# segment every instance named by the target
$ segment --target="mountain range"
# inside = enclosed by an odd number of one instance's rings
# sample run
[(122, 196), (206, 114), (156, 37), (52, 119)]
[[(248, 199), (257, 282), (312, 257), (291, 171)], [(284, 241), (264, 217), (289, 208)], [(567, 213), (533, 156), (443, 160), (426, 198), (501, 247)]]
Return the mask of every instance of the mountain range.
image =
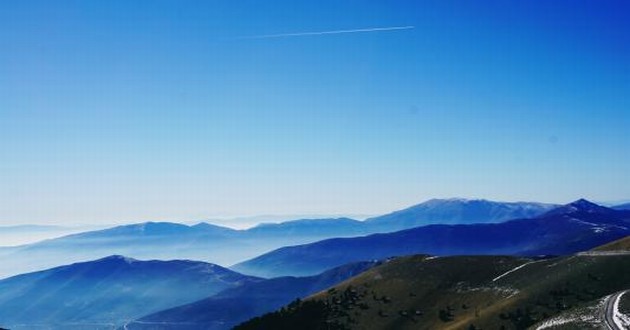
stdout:
[(617, 210), (603, 207), (582, 199), (552, 210), (533, 218), (513, 220), (501, 223), (458, 225), (431, 225), (390, 233), (350, 238), (336, 238), (303, 245), (284, 247), (236, 265), (231, 268), (242, 273), (265, 277), (285, 276), (289, 275), (300, 276), (312, 275), (336, 266), (355, 261), (381, 259), (388, 257), (424, 253), (441, 256), (452, 255), (566, 255), (591, 248), (630, 234), (630, 211)]
[(15, 276), (0, 281), (0, 318), (2, 325), (14, 329), (43, 328), (84, 329), (109, 329), (127, 320), (132, 320), (150, 313), (202, 299), (226, 289), (260, 281), (261, 279), (240, 274), (216, 265), (202, 262), (181, 260), (163, 261), (141, 261), (121, 256), (110, 256), (98, 260), (62, 266), (42, 271)]
[[(244, 231), (203, 223), (192, 226), (173, 223), (143, 223), (81, 233), (3, 250), (0, 259), (1, 266), (13, 272), (21, 272), (20, 262), (29, 267), (40, 267), (44, 264), (63, 264), (60, 260), (90, 259), (108, 253), (117, 255), (19, 275), (0, 280), (0, 323), (12, 329), (51, 328), (78, 329), (199, 329), (224, 330), (249, 319), (285, 306), (280, 312), (270, 314), (276, 321), (290, 314), (303, 321), (304, 303), (321, 315), (334, 316), (330, 325), (375, 324), (405, 328), (408, 321), (437, 307), (436, 303), (445, 303), (439, 313), (463, 315), (461, 326), (473, 325), (469, 308), (454, 308), (444, 300), (454, 291), (470, 294), (470, 300), (456, 304), (481, 306), (483, 299), (503, 301), (500, 306), (522, 308), (504, 301), (521, 289), (544, 296), (559, 282), (547, 283), (543, 292), (524, 282), (510, 282), (506, 290), (485, 285), (491, 276), (493, 283), (530, 264), (545, 264), (545, 269), (532, 268), (549, 281), (548, 268), (558, 271), (555, 265), (561, 264), (573, 270), (589, 268), (589, 279), (602, 277), (594, 274), (598, 267), (605, 267), (606, 272), (617, 269), (614, 262), (602, 262), (606, 256), (618, 261), (618, 267), (624, 267), (627, 255), (597, 251), (550, 259), (550, 255), (571, 255), (630, 235), (630, 211), (605, 207), (583, 200), (560, 206), (532, 203), (502, 203), (479, 200), (448, 199), (428, 201), (410, 208), (364, 221), (349, 219), (306, 219), (274, 224), (263, 224)], [(187, 256), (204, 260), (215, 258), (227, 262), (239, 256), (258, 254), (269, 251), (229, 269), (210, 263), (190, 260), (144, 261), (118, 255), (121, 250), (137, 256)], [(359, 315), (375, 306), (358, 304), (354, 285), (367, 285), (385, 293), (378, 300), (383, 313)], [(342, 296), (354, 298), (357, 317), (347, 318), (329, 307)], [(609, 275), (611, 287), (583, 288), (590, 299), (620, 284), (616, 276)], [(411, 297), (422, 297), (422, 303), (392, 304), (391, 299), (406, 293)], [(316, 297), (329, 299), (324, 305), (298, 301), (286, 306), (290, 302), (317, 293)], [(605, 250), (627, 248), (627, 238), (598, 248)], [(389, 291), (388, 286), (398, 282), (405, 291)], [(495, 326), (502, 325), (483, 316), (481, 324)], [(472, 289), (460, 286), (467, 272)], [(247, 327), (269, 319), (262, 317), (243, 325)], [(582, 296), (576, 293), (572, 303), (578, 305)], [(543, 317), (527, 314), (531, 323)], [(431, 224), (441, 217), (448, 224)], [(510, 220), (509, 215), (521, 215), (525, 218)], [(417, 293), (429, 287), (438, 291)], [(525, 309), (532, 301), (523, 298)], [(373, 282), (357, 281), (365, 276)], [(505, 320), (515, 322), (511, 315), (513, 309)], [(397, 313), (402, 319), (388, 318)], [(395, 228), (413, 228), (389, 232)], [(544, 313), (554, 314), (543, 306)], [(397, 310), (383, 309), (395, 305)], [(401, 261), (402, 267), (392, 267)]]
[(191, 226), (166, 222), (151, 222), (119, 226), (101, 230), (79, 233), (36, 243), (0, 250), (0, 277), (49, 268), (62, 264), (91, 260), (109, 255), (116, 254), (142, 259), (186, 259), (199, 260), (224, 265), (231, 265), (284, 246), (312, 243), (329, 238), (357, 237), (375, 233), (384, 233), (438, 222), (442, 218), (444, 222), (463, 224), (482, 222), (498, 222), (521, 217), (541, 214), (549, 210), (554, 205), (535, 203), (507, 203), (482, 200), (448, 199), (441, 200), (433, 199), (407, 209), (362, 221), (345, 218), (323, 219), (304, 219), (272, 224), (262, 224), (246, 230), (239, 230), (203, 223)]
[(432, 199), (420, 204), (398, 211), (377, 217), (366, 219), (366, 224), (373, 228), (383, 228), (384, 232), (388, 232), (432, 224), (462, 224), (485, 223), (496, 223), (514, 219), (535, 217), (559, 206), (560, 205), (528, 202), (497, 202), (480, 199), (472, 199), (453, 198), (451, 199)]
[[(347, 227), (340, 225), (340, 230), (319, 234), (311, 234), (312, 225), (301, 231), (282, 227), (275, 230), (267, 230), (263, 227), (249, 230), (237, 230), (205, 223), (190, 226), (176, 223), (162, 222), (149, 222), (137, 224), (125, 225), (101, 230), (85, 232), (16, 247), (0, 250), (0, 276), (8, 276), (53, 267), (57, 265), (90, 260), (114, 254), (123, 255), (140, 259), (182, 259), (199, 260), (226, 265), (258, 255), (281, 246), (316, 241), (323, 238), (339, 235), (343, 237)], [(315, 224), (336, 223), (336, 219), (309, 220)], [(340, 224), (346, 222), (340, 219)]]

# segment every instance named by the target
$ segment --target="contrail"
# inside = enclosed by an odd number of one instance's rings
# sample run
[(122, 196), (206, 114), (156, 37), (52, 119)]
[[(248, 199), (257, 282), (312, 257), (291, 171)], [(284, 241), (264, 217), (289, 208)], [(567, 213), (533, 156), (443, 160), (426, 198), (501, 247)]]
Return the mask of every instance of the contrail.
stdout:
[(287, 33), (281, 34), (260, 35), (254, 36), (249, 36), (241, 37), (238, 39), (257, 39), (280, 38), (290, 37), (311, 36), (323, 35), (340, 34), (353, 33), (376, 32), (388, 31), (403, 30), (414, 29), (416, 26), (395, 26), (393, 27), (378, 27), (357, 29), (343, 30), (322, 31), (314, 32)]

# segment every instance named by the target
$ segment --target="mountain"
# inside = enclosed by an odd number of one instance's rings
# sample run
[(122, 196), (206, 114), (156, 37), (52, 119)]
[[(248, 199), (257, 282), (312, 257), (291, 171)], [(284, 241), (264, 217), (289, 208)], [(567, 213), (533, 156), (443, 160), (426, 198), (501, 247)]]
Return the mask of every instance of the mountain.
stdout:
[[(235, 330), (264, 329), (436, 329), (534, 329), (533, 325), (569, 311), (579, 311), (586, 306), (597, 305), (600, 300), (613, 293), (630, 288), (630, 255), (608, 256), (578, 256), (573, 256), (545, 259), (534, 259), (504, 256), (461, 256), (430, 258), (423, 256), (400, 257), (371, 269), (332, 288), (314, 295), (303, 301), (296, 301), (275, 312), (258, 317), (236, 327)], [(601, 318), (599, 309), (595, 309), (593, 317)], [(563, 329), (576, 329), (579, 327), (568, 327)]]
[(293, 231), (301, 232), (305, 231), (338, 236), (342, 232), (345, 236), (371, 233), (390, 232), (431, 224), (459, 224), (482, 223), (494, 223), (519, 218), (526, 218), (540, 215), (558, 206), (559, 205), (527, 202), (499, 202), (480, 199), (472, 200), (457, 198), (450, 199), (432, 199), (417, 205), (399, 211), (376, 217), (369, 218), (364, 221), (359, 221), (346, 218), (331, 219), (297, 220), (274, 224), (262, 224), (247, 231), (251, 233), (258, 232), (286, 233)]
[[(232, 229), (210, 225), (187, 226), (180, 224), (161, 222), (150, 222), (146, 223), (120, 226), (111, 228), (74, 234), (13, 248), (9, 253), (0, 254), (0, 276), (7, 276), (49, 268), (63, 264), (92, 260), (110, 255), (122, 255), (142, 259), (190, 259), (207, 261), (208, 255), (221, 249), (225, 243), (234, 239), (239, 232)], [(224, 262), (232, 259), (226, 258), (215, 258)], [(229, 255), (225, 252), (222, 256)]]
[(213, 264), (184, 260), (162, 261), (141, 261), (121, 256), (111, 256), (98, 260), (68, 265), (37, 272), (20, 275), (0, 281), (0, 319), (4, 325), (12, 329), (35, 327), (54, 328), (76, 328), (93, 329), (108, 328), (153, 312), (198, 300), (226, 289), (258, 281), (258, 278), (243, 275)]
[(405, 209), (381, 216), (367, 219), (365, 223), (374, 228), (381, 228), (391, 231), (406, 229), (432, 224), (461, 224), (484, 223), (495, 223), (515, 219), (535, 217), (553, 209), (559, 205), (524, 202), (498, 202), (479, 199), (470, 200), (458, 198), (452, 199), (432, 199), (425, 202)]
[(261, 224), (280, 223), (298, 221), (300, 221), (295, 219), (333, 219), (340, 218), (365, 219), (374, 215), (356, 214), (333, 215), (331, 214), (309, 214), (288, 214), (284, 215), (272, 214), (239, 217), (223, 218), (211, 218), (206, 221), (218, 225), (227, 226), (233, 228), (238, 228), (243, 229), (255, 227)]
[(125, 255), (142, 259), (187, 259), (200, 260), (220, 264), (232, 264), (272, 250), (281, 246), (308, 243), (331, 237), (345, 237), (366, 234), (360, 230), (361, 222), (349, 219), (313, 219), (293, 221), (279, 224), (262, 225), (248, 230), (237, 230), (205, 223), (190, 226), (181, 224), (164, 222), (151, 222), (119, 226), (106, 229), (79, 233), (22, 246), (0, 249), (0, 276), (7, 276), (49, 268), (57, 265), (90, 260), (113, 254)]
[(80, 226), (82, 227), (70, 227), (47, 225), (38, 225), (28, 224), (26, 225), (0, 226), (0, 248), (4, 248), (10, 246), (15, 246), (33, 243), (44, 240), (63, 236), (88, 230), (94, 229), (94, 227)]
[(309, 277), (283, 277), (249, 283), (232, 289), (228, 289), (208, 298), (189, 304), (156, 313), (126, 324), (125, 329), (186, 329), (223, 330), (254, 317), (274, 310), (296, 299), (305, 297), (334, 285), (380, 264), (379, 262), (359, 262), (335, 268), (318, 275)]
[[(508, 203), (474, 200), (451, 199), (447, 200), (431, 200), (411, 208), (365, 221), (359, 221), (347, 218), (305, 219), (269, 224), (264, 224), (245, 230), (239, 230), (203, 223), (192, 226), (166, 222), (150, 222), (126, 225), (100, 230), (79, 233), (31, 244), (8, 248), (0, 248), (0, 277), (49, 268), (57, 265), (90, 260), (116, 254), (142, 259), (191, 259), (226, 265), (234, 264), (285, 246), (311, 243), (330, 238), (341, 238), (362, 236), (375, 233), (385, 233), (417, 226), (425, 223), (439, 221), (468, 223), (473, 222), (494, 222), (516, 217), (544, 212), (550, 205), (533, 203)], [(318, 271), (307, 275), (315, 275)]]
[(236, 265), (231, 268), (242, 273), (265, 277), (284, 276), (288, 275), (301, 276), (311, 275), (342, 264), (363, 260), (383, 259), (388, 257), (424, 253), (443, 256), (450, 255), (564, 255), (586, 250), (630, 234), (630, 212), (615, 210), (599, 206), (584, 200), (578, 200), (534, 218), (516, 220), (495, 224), (450, 225), (432, 225), (391, 233), (351, 238), (336, 238), (303, 245), (284, 247)]
[(332, 237), (340, 235), (344, 236), (353, 235), (358, 235), (367, 233), (366, 227), (362, 221), (355, 220), (347, 218), (337, 218), (333, 219), (306, 219), (296, 220), (279, 223), (264, 223), (245, 231), (250, 235), (280, 236), (287, 235), (309, 235), (315, 237), (327, 236)]
[(630, 210), (630, 203), (627, 203), (623, 204), (611, 207), (617, 210)]
[(136, 237), (138, 236), (153, 237), (169, 235), (181, 235), (185, 236), (190, 235), (206, 234), (217, 235), (229, 235), (238, 231), (229, 228), (202, 223), (192, 226), (181, 224), (166, 222), (147, 222), (145, 223), (119, 226), (112, 228), (102, 230), (94, 231), (67, 236), (67, 238), (79, 238), (83, 239), (90, 238), (110, 237), (115, 235), (123, 237), (125, 236)]

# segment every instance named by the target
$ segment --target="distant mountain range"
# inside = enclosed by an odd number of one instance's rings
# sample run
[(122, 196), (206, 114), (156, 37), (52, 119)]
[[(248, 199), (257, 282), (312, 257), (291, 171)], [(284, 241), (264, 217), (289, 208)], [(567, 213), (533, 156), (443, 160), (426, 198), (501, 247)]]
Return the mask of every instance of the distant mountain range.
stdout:
[(208, 298), (189, 304), (156, 313), (126, 324), (125, 328), (131, 330), (136, 329), (155, 330), (162, 329), (166, 330), (187, 329), (222, 330), (230, 329), (235, 325), (251, 318), (279, 308), (295, 299), (302, 298), (320, 291), (361, 273), (380, 264), (380, 262), (358, 262), (335, 268), (318, 275), (307, 277), (283, 277), (248, 283), (232, 289), (228, 289)]
[(125, 255), (142, 259), (188, 259), (208, 261), (214, 263), (227, 265), (239, 260), (243, 260), (274, 249), (280, 246), (305, 243), (333, 236), (351, 236), (345, 220), (339, 220), (339, 230), (332, 229), (324, 233), (318, 233), (312, 229), (319, 224), (323, 229), (329, 224), (338, 224), (336, 219), (305, 220), (305, 229), (300, 230), (299, 226), (303, 221), (296, 222), (298, 228), (292, 228), (288, 224), (263, 226), (247, 230), (238, 230), (202, 223), (193, 226), (164, 222), (152, 222), (120, 226), (102, 230), (80, 233), (13, 248), (0, 250), (0, 276), (6, 276), (53, 267), (57, 265), (89, 260), (113, 254)]
[[(235, 328), (235, 330), (265, 329), (402, 329), (599, 329), (597, 321), (604, 327), (600, 302), (604, 297), (630, 288), (630, 254), (609, 256), (574, 256), (544, 259), (533, 259), (503, 256), (459, 256), (434, 258), (425, 256), (399, 257), (299, 302), (294, 302), (275, 312), (251, 320)], [(537, 327), (557, 315), (570, 315), (554, 326)], [(623, 243), (615, 243), (611, 246), (618, 246)]]
[(431, 225), (390, 233), (351, 238), (336, 238), (303, 245), (284, 247), (236, 265), (232, 269), (243, 273), (266, 277), (285, 276), (289, 275), (300, 276), (312, 275), (333, 267), (354, 261), (381, 259), (388, 257), (424, 253), (443, 256), (448, 255), (563, 255), (585, 250), (630, 234), (630, 211), (621, 211), (600, 206), (584, 200), (577, 201), (554, 209), (534, 218), (515, 220), (494, 224), (449, 225)]
[(497, 202), (480, 199), (471, 200), (455, 198), (453, 199), (433, 199), (405, 209), (381, 216), (367, 219), (365, 223), (374, 228), (382, 228), (387, 232), (432, 224), (462, 224), (485, 223), (495, 223), (515, 219), (536, 217), (560, 205), (525, 202)]
[(3, 325), (12, 328), (35, 328), (40, 327), (62, 329), (70, 328), (95, 329), (109, 329), (124, 322), (153, 312), (198, 300), (217, 293), (223, 290), (260, 281), (258, 278), (243, 275), (213, 264), (201, 262), (179, 260), (167, 261), (141, 261), (120, 256), (111, 256), (98, 260), (74, 264), (8, 278), (0, 281), (0, 319)]
[(8, 250), (7, 247), (29, 244), (48, 239), (60, 237), (71, 234), (99, 228), (96, 226), (82, 226), (70, 227), (47, 225), (36, 225), (28, 224), (24, 225), (0, 226), (0, 250)]
[(548, 211), (553, 205), (534, 203), (508, 203), (479, 200), (451, 199), (439, 200), (434, 199), (404, 210), (362, 221), (347, 218), (325, 219), (305, 219), (273, 224), (263, 224), (244, 231), (203, 223), (192, 226), (165, 222), (152, 222), (120, 226), (96, 231), (85, 232), (0, 251), (0, 277), (38, 270), (74, 262), (90, 260), (112, 254), (116, 254), (145, 259), (195, 259), (225, 265), (230, 265), (285, 246), (309, 243), (333, 237), (354, 237), (377, 233), (384, 233), (438, 222), (453, 223), (476, 223), (497, 222), (527, 216), (534, 216)]
[[(416, 292), (418, 283), (431, 282), (421, 290), (437, 290), (425, 294), (443, 297), (436, 303), (447, 303), (443, 298), (467, 289), (457, 283), (466, 283), (465, 276), (476, 286), (470, 294), (475, 304), (488, 303), (479, 299), (501, 300), (521, 289), (546, 295), (535, 287), (526, 287), (523, 279), (494, 291), (484, 284), (492, 276), (492, 283), (529, 263), (546, 263), (536, 274), (549, 278), (548, 270), (559, 263), (571, 268), (624, 266), (627, 259), (620, 258), (618, 264), (599, 261), (606, 256), (617, 258), (623, 255), (591, 251), (577, 255), (578, 264), (571, 258), (559, 258), (552, 262), (538, 260), (540, 255), (566, 255), (591, 249), (630, 234), (630, 211), (605, 207), (583, 200), (560, 206), (532, 203), (502, 203), (479, 200), (450, 199), (429, 201), (401, 211), (363, 221), (345, 218), (333, 219), (307, 219), (257, 226), (247, 230), (237, 230), (205, 223), (190, 226), (172, 223), (143, 223), (81, 233), (5, 250), (0, 255), (0, 266), (20, 273), (20, 267), (39, 267), (43, 265), (125, 251), (135, 256), (186, 256), (190, 258), (229, 260), (245, 255), (269, 251), (229, 269), (206, 262), (182, 260), (160, 261), (142, 261), (116, 255), (11, 277), (0, 281), (0, 323), (12, 329), (49, 328), (80, 329), (189, 329), (222, 330), (285, 305), (295, 299), (314, 294), (342, 282), (335, 290), (349, 290), (347, 283), (375, 285), (374, 290), (385, 292), (386, 297), (372, 297), (379, 305), (392, 297), (416, 297), (392, 310), (380, 308), (387, 316), (367, 312), (368, 318), (358, 317), (368, 308), (355, 302), (358, 318), (351, 321), (377, 325), (384, 318), (407, 325), (410, 313), (438, 308), (435, 302)], [(627, 238), (598, 248), (603, 250), (627, 248)], [(413, 262), (401, 268), (390, 266), (410, 259), (398, 257), (420, 253), (424, 255), (412, 257)], [(286, 311), (300, 311), (303, 303), (295, 303), (273, 318), (282, 317)], [(590, 286), (583, 292), (603, 294), (613, 287), (594, 289)], [(408, 225), (413, 228), (390, 232), (372, 234)], [(390, 292), (388, 286), (400, 280), (401, 288)], [(588, 268), (589, 278), (599, 278), (594, 268)], [(441, 218), (454, 224), (428, 224)], [(457, 313), (469, 316), (471, 309), (462, 307)], [(511, 215), (521, 215), (527, 218), (504, 221)], [(608, 284), (617, 285), (618, 278), (610, 275)], [(545, 285), (545, 290), (554, 290), (555, 280)], [(396, 313), (405, 320), (388, 318)], [(357, 277), (370, 279), (361, 283), (352, 277)], [(484, 321), (491, 329), (499, 324)], [(332, 300), (322, 311), (329, 313)], [(446, 257), (453, 255), (477, 255), (469, 257)], [(469, 305), (470, 301), (459, 301), (455, 304)], [(272, 249), (287, 244), (301, 244)]]

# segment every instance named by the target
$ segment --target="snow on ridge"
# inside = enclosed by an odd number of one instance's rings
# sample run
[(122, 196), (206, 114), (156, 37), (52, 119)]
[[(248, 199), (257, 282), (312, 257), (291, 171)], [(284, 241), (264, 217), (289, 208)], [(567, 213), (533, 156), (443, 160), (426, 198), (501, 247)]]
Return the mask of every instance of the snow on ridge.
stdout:
[(597, 224), (595, 223), (589, 222), (575, 218), (571, 217), (569, 217), (569, 220), (582, 224), (595, 227), (601, 226), (601, 224)]
[(602, 320), (600, 319), (598, 311), (605, 305), (605, 298), (601, 298), (598, 302), (596, 306), (581, 308), (578, 310), (573, 311), (568, 314), (562, 314), (546, 320), (539, 324), (534, 330), (542, 330), (573, 323), (578, 323), (573, 326), (584, 326), (589, 325), (592, 327), (598, 327), (603, 325)]

